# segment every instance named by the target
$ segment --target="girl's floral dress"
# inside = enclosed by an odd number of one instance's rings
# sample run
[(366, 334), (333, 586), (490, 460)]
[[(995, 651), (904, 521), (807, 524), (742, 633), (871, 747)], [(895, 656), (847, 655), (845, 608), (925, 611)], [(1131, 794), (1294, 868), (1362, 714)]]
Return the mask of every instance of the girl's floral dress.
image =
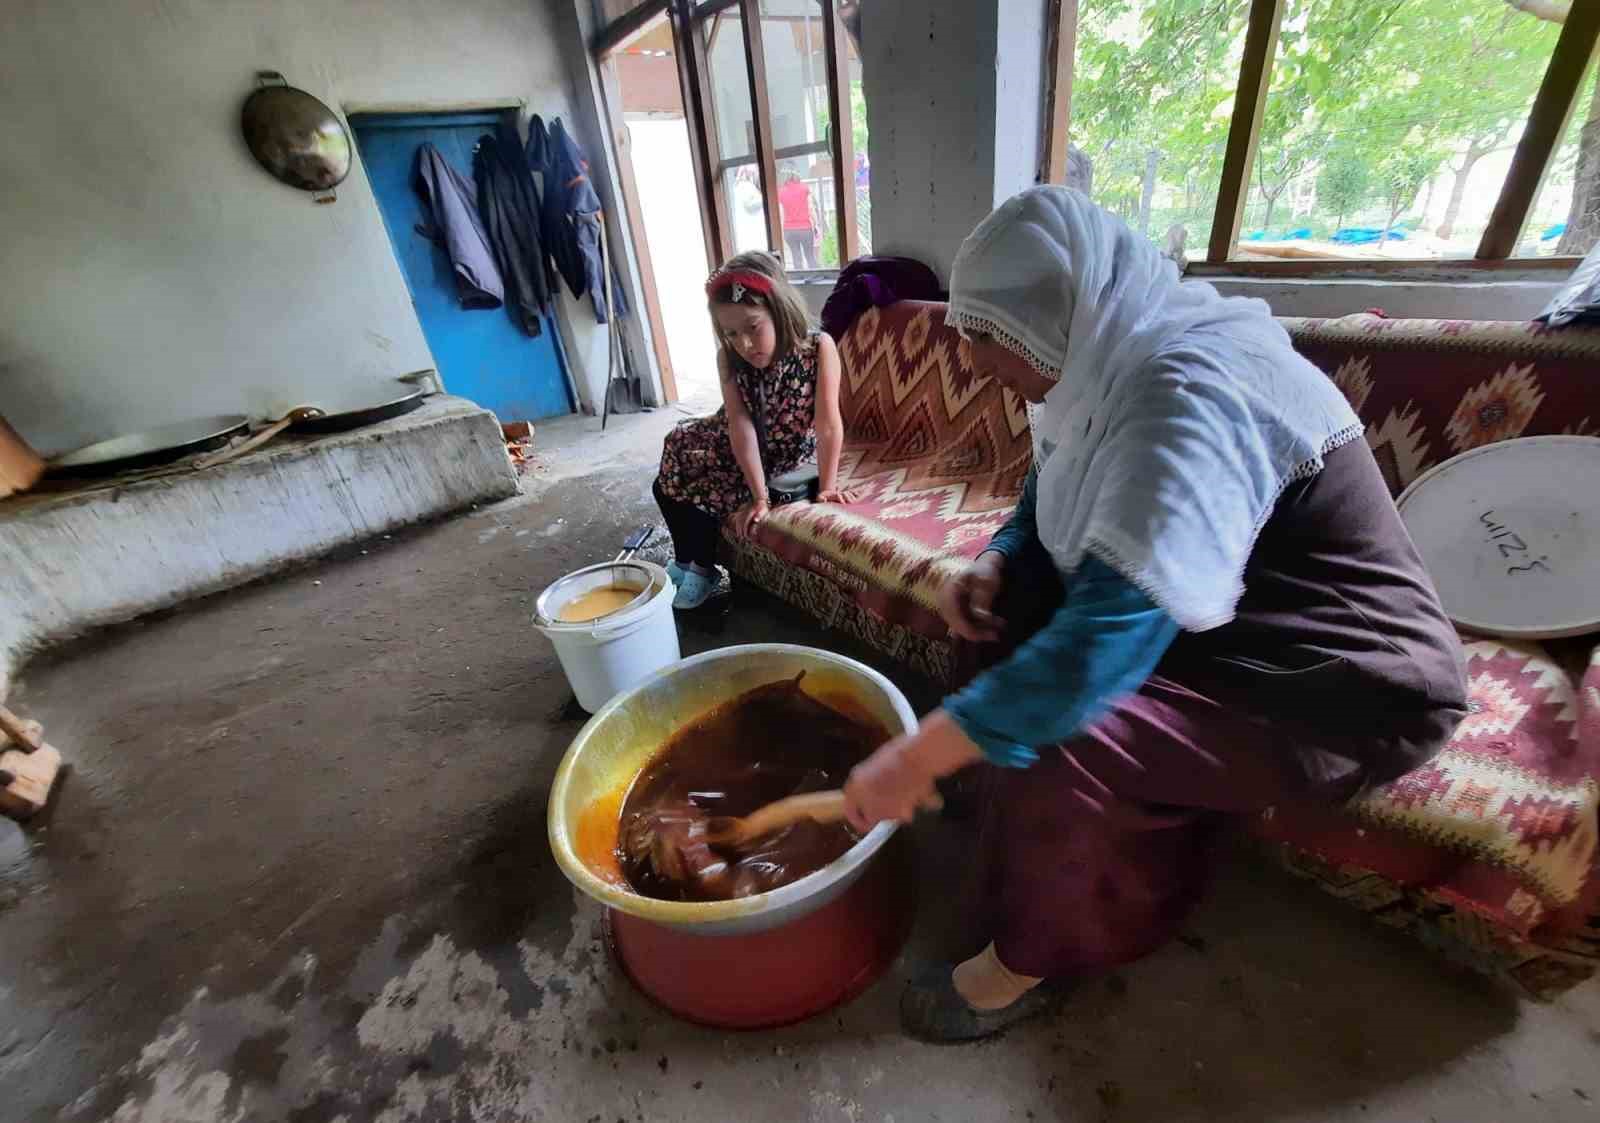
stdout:
[[(758, 371), (729, 351), (729, 362), (744, 403), (756, 426), (765, 474), (769, 480), (815, 458), (815, 401), (819, 352), (817, 332), (812, 332), (795, 350)], [(732, 451), (725, 408), (720, 408), (714, 416), (683, 421), (670, 432), (665, 441), (659, 476), (661, 490), (670, 498), (686, 502), (718, 518), (724, 518), (751, 501), (751, 495)]]

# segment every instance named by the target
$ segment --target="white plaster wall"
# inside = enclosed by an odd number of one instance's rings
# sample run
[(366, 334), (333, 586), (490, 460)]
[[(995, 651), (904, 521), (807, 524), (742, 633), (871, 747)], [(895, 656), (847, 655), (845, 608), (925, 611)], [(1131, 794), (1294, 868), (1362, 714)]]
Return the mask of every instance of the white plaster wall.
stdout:
[[(522, 102), (528, 111), (565, 118), (592, 156), (601, 139), (593, 112), (575, 117), (568, 59), (579, 57), (571, 0), (155, 0), (11, 0), (0, 36), (0, 147), (10, 154), (0, 172), (0, 272), (8, 281), (0, 312), (0, 410), (44, 453), (187, 416), (236, 411), (262, 417), (333, 392), (349, 393), (432, 363), (359, 159), (331, 206), (277, 183), (256, 165), (239, 138), (237, 112), (257, 70), (272, 68), (340, 110), (381, 107), (439, 108)], [(588, 309), (567, 309), (568, 351), (592, 401), (604, 372), (605, 343)]]
[(874, 0), (862, 8), (863, 78), (871, 140), (873, 252), (923, 259), (945, 280), (960, 241), (992, 210), (996, 198), (997, 96), (1003, 84), (994, 71), (1002, 59), (997, 46), (1001, 0)]
[(1044, 129), (1046, 19), (1048, 4), (1040, 0), (1000, 0), (995, 13), (997, 21), (994, 67), (995, 78), (994, 151), (992, 204), (996, 206), (1037, 182)]
[(1434, 318), (1480, 320), (1527, 320), (1537, 315), (1561, 286), (1553, 281), (1474, 282), (1345, 280), (1291, 281), (1252, 279), (1210, 279), (1219, 293), (1264, 298), (1279, 316), (1336, 317), (1378, 308), (1391, 318)]
[[(638, 375), (646, 405), (660, 405), (664, 399), (654, 358), (653, 337), (644, 308), (644, 285), (618, 185), (621, 181), (614, 150), (618, 138), (612, 137), (608, 104), (615, 107), (617, 122), (622, 120), (620, 91), (607, 88), (588, 48), (597, 31), (591, 0), (526, 0), (527, 4), (542, 2), (555, 9), (561, 52), (573, 68), (574, 98), (569, 129), (584, 147), (591, 164), (591, 176), (605, 212), (606, 234), (619, 280), (627, 292), (630, 315), (618, 321), (622, 348), (620, 357), (626, 369)], [(598, 413), (606, 376), (607, 348), (605, 329), (594, 326), (592, 310), (583, 310), (580, 345), (588, 375), (587, 412)], [(577, 318), (573, 308), (567, 307), (567, 318)]]

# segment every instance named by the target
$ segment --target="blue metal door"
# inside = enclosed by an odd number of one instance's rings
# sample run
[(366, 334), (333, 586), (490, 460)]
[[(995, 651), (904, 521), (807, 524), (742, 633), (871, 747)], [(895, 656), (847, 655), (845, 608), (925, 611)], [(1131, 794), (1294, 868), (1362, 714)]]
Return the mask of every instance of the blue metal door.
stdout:
[(531, 420), (574, 411), (555, 325), (547, 315), (541, 335), (531, 339), (514, 324), (505, 308), (466, 310), (460, 307), (454, 275), (446, 252), (416, 230), (428, 220), (412, 180), (418, 146), (430, 141), (461, 174), (471, 177), (473, 150), (478, 138), (502, 121), (501, 113), (359, 114), (350, 118), (359, 152), (408, 286), (419, 321), (447, 390), (492, 410), (502, 420)]

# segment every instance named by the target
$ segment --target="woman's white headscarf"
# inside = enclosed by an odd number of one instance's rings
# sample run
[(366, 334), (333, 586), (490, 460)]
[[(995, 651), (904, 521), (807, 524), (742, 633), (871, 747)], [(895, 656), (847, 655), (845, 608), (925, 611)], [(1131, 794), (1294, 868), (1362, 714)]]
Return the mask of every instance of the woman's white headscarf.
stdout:
[(1119, 220), (1068, 188), (1038, 187), (1015, 196), (986, 218), (962, 245), (953, 266), (947, 323), (968, 335), (985, 332), (1057, 383), (1041, 405), (1030, 409), (1039, 481), (1037, 520), (1039, 536), (1063, 575), (1074, 571), (1089, 552), (1142, 589), (1186, 631), (1203, 631), (1230, 621), (1243, 590), (1242, 573), (1259, 532), (1287, 483), (1321, 471), (1324, 454), (1363, 433), (1355, 414), (1329, 378), (1297, 354), (1263, 301), (1220, 297), (1210, 285), (1180, 282), (1175, 266)]

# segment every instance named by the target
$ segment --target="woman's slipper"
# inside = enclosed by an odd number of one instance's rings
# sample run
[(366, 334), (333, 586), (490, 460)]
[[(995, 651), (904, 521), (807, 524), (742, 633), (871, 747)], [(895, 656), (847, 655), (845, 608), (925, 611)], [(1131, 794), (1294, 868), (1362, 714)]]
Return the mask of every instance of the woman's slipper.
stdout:
[(902, 995), (900, 1009), (902, 1029), (910, 1036), (931, 1043), (955, 1043), (973, 1041), (999, 1034), (1013, 1025), (1046, 1012), (1060, 995), (1047, 982), (1036, 986), (1008, 1005), (994, 1010), (980, 1010), (970, 1005), (954, 987), (952, 963), (928, 967), (909, 982)]
[(690, 610), (701, 607), (715, 592), (718, 582), (715, 577), (705, 575), (690, 570), (685, 572), (681, 583), (675, 582), (677, 589), (673, 602), (674, 610)]
[(665, 567), (667, 573), (675, 588), (681, 588), (689, 571), (686, 570), (674, 560), (667, 563)]

